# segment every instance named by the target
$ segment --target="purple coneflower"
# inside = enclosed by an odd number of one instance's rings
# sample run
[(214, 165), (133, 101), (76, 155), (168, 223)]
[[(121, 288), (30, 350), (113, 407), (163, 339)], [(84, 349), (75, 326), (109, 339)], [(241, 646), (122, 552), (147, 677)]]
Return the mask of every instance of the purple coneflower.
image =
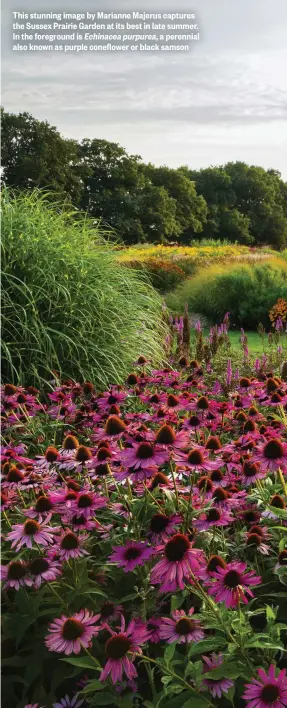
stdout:
[(69, 530), (63, 532), (58, 544), (57, 545), (57, 552), (61, 560), (67, 561), (71, 558), (77, 558), (83, 555), (87, 555), (87, 551), (82, 547), (85, 540), (87, 540), (88, 536), (84, 534), (78, 535)]
[[(214, 699), (215, 698), (221, 698), (222, 694), (227, 692), (234, 684), (232, 680), (224, 678), (219, 679), (203, 679), (203, 685), (207, 687), (210, 691)], [(212, 653), (210, 657), (202, 655), (202, 659), (204, 660), (203, 668), (203, 672), (206, 673), (215, 669), (221, 665), (223, 661), (223, 657), (222, 654), (218, 654)]]
[(202, 446), (197, 446), (190, 450), (189, 452), (185, 453), (176, 452), (174, 455), (174, 460), (178, 468), (182, 470), (182, 468), (193, 471), (207, 471), (216, 470), (222, 465), (222, 461), (210, 461), (208, 455), (208, 451)]
[(138, 444), (132, 443), (132, 447), (124, 450), (121, 454), (121, 462), (125, 465), (136, 470), (140, 470), (147, 471), (164, 464), (169, 459), (169, 454), (166, 450), (153, 445), (147, 441), (143, 441)]
[(268, 472), (273, 472), (280, 468), (284, 470), (286, 469), (287, 461), (287, 444), (282, 442), (277, 438), (271, 438), (263, 444), (253, 456), (253, 461), (260, 463), (262, 469)]
[(109, 557), (111, 562), (115, 562), (118, 566), (123, 568), (125, 572), (133, 571), (137, 565), (143, 565), (145, 561), (149, 559), (153, 553), (153, 549), (147, 547), (144, 543), (132, 541), (130, 541), (124, 546), (113, 547), (113, 554)]
[(122, 615), (121, 622), (120, 633), (116, 633), (107, 625), (104, 627), (110, 632), (111, 636), (107, 641), (105, 647), (106, 654), (108, 658), (107, 662), (100, 676), (100, 681), (105, 681), (110, 674), (113, 684), (122, 681), (124, 673), (128, 679), (132, 679), (137, 676), (137, 672), (133, 663), (133, 656), (129, 657), (129, 654), (134, 655), (138, 653), (142, 653), (141, 646), (147, 641), (149, 634), (144, 624), (140, 625), (133, 619), (125, 630), (125, 621)]
[(235, 561), (227, 564), (225, 568), (217, 567), (217, 569), (213, 574), (214, 580), (210, 580), (205, 583), (209, 586), (208, 593), (214, 596), (217, 602), (225, 602), (226, 606), (234, 608), (238, 605), (241, 599), (245, 604), (249, 603), (246, 594), (253, 598), (254, 596), (249, 586), (257, 585), (261, 583), (261, 576), (255, 576), (254, 571), (245, 572), (247, 567), (245, 563)]
[(110, 601), (106, 601), (101, 605), (100, 610), (100, 622), (103, 623), (112, 622), (110, 621), (118, 619), (123, 611), (123, 606), (121, 605), (115, 604), (114, 602)]
[(201, 550), (192, 548), (191, 543), (186, 535), (178, 533), (169, 540), (164, 547), (159, 547), (159, 550), (163, 550), (164, 554), (164, 558), (158, 562), (151, 572), (151, 583), (156, 584), (161, 583), (160, 592), (172, 592), (178, 588), (184, 590), (184, 581), (187, 582), (192, 574), (197, 572), (203, 557)]
[(11, 546), (16, 548), (18, 551), (22, 546), (26, 546), (29, 548), (33, 548), (33, 542), (39, 545), (46, 546), (53, 543), (55, 533), (58, 532), (60, 527), (51, 527), (44, 523), (39, 523), (34, 519), (29, 519), (23, 523), (25, 524), (17, 524), (12, 527), (12, 531), (7, 534), (6, 539), (12, 542)]
[(253, 678), (251, 683), (245, 685), (246, 690), (242, 697), (248, 702), (246, 708), (284, 708), (287, 704), (287, 686), (286, 669), (281, 670), (276, 678), (275, 672), (275, 666), (273, 663), (269, 668), (267, 673), (260, 667), (257, 672), (260, 680)]
[(228, 511), (221, 509), (217, 507), (212, 507), (206, 512), (201, 515), (198, 519), (194, 521), (194, 527), (199, 531), (205, 531), (212, 527), (219, 527), (226, 526), (232, 522), (233, 518), (232, 514)]
[(100, 627), (96, 625), (99, 615), (91, 615), (88, 610), (82, 610), (69, 618), (64, 615), (60, 618), (53, 621), (49, 626), (49, 633), (45, 640), (48, 650), (69, 655), (73, 653), (78, 655), (83, 647), (87, 648), (91, 646), (91, 639), (100, 631)]
[(107, 500), (105, 497), (101, 497), (95, 493), (91, 491), (82, 491), (78, 493), (78, 494), (76, 499), (71, 500), (70, 505), (70, 509), (72, 514), (76, 516), (83, 516), (87, 519), (94, 515), (94, 512), (100, 508), (106, 506)]
[(156, 513), (151, 517), (149, 526), (148, 537), (155, 543), (164, 543), (168, 541), (169, 537), (176, 533), (178, 524), (181, 524), (182, 520), (181, 516), (177, 514), (174, 514), (170, 516), (160, 512)]
[(51, 560), (48, 558), (43, 557), (39, 557), (32, 560), (29, 565), (29, 570), (34, 587), (38, 589), (43, 582), (51, 582), (55, 581), (58, 576), (61, 575), (61, 564), (55, 560)]
[(156, 433), (155, 438), (156, 443), (165, 447), (173, 449), (187, 449), (190, 439), (189, 433), (184, 430), (178, 431), (171, 426), (166, 423), (160, 427)]
[(192, 618), (195, 609), (191, 607), (187, 615), (183, 610), (175, 610), (172, 614), (172, 618), (162, 617), (162, 624), (160, 628), (160, 638), (170, 643), (176, 642), (181, 643), (198, 642), (204, 638), (204, 633), (201, 627), (200, 620)]
[(1, 565), (1, 581), (4, 581), (4, 589), (12, 588), (18, 590), (25, 585), (30, 586), (33, 584), (29, 577), (28, 571), (28, 567), (27, 563), (18, 560), (16, 561), (10, 561), (10, 563), (6, 565)]

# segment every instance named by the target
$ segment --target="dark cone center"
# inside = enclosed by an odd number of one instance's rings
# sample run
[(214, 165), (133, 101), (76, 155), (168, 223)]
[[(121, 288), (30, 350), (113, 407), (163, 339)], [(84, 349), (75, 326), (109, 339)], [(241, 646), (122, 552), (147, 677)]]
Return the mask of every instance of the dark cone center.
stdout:
[(77, 549), (79, 545), (77, 536), (73, 533), (69, 532), (62, 538), (61, 543), (61, 549), (66, 550), (72, 550)]
[(39, 525), (36, 521), (32, 520), (27, 520), (24, 525), (24, 529), (25, 535), (32, 536), (36, 534), (39, 529)]
[(211, 491), (213, 486), (210, 478), (206, 476), (204, 476), (199, 480), (198, 485), (197, 485), (200, 490), (203, 490), (208, 492)]
[(282, 509), (286, 508), (285, 507), (285, 503), (283, 498), (279, 495), (275, 495), (271, 498), (270, 502), (270, 505), (277, 508)]
[(62, 635), (65, 640), (69, 640), (71, 641), (79, 639), (83, 634), (85, 630), (84, 625), (79, 621), (75, 619), (67, 619), (63, 625), (62, 630)]
[(163, 485), (168, 485), (169, 482), (168, 477), (161, 472), (158, 472), (152, 479), (151, 486), (151, 490), (155, 489), (158, 486), (162, 484)]
[(174, 443), (176, 438), (175, 432), (174, 431), (171, 426), (167, 425), (163, 425), (158, 431), (156, 435), (156, 442), (163, 444), (170, 445)]
[(37, 558), (30, 562), (30, 570), (33, 575), (37, 575), (42, 573), (48, 570), (49, 568), (49, 563), (46, 559), (42, 558)]
[(20, 562), (14, 561), (10, 563), (8, 570), (8, 579), (11, 580), (19, 580), (23, 578), (26, 574), (26, 566)]
[(209, 408), (209, 404), (208, 399), (204, 396), (202, 396), (198, 399), (197, 404), (197, 408), (201, 410), (206, 410)]
[(207, 441), (205, 448), (213, 451), (218, 450), (221, 448), (221, 444), (219, 438), (215, 436), (211, 436)]
[(224, 578), (224, 585), (229, 588), (232, 589), (236, 588), (240, 583), (241, 581), (241, 577), (239, 573), (235, 570), (231, 570), (226, 573), (226, 574)]
[(264, 447), (264, 449), (263, 453), (265, 458), (269, 459), (273, 459), (282, 458), (284, 455), (284, 451), (283, 447), (281, 443), (278, 439), (274, 438), (274, 439), (269, 440)]
[(197, 465), (201, 465), (204, 461), (203, 455), (202, 454), (200, 450), (191, 450), (188, 454), (188, 455), (187, 459), (189, 464)]
[(111, 436), (119, 434), (125, 431), (126, 427), (125, 423), (117, 416), (115, 415), (110, 415), (106, 422), (105, 429), (106, 434)]
[(50, 511), (53, 507), (53, 505), (51, 501), (45, 496), (40, 496), (37, 500), (35, 507), (36, 512), (46, 512)]
[(268, 705), (272, 706), (273, 703), (279, 698), (280, 694), (279, 688), (276, 685), (272, 684), (266, 684), (263, 688), (260, 695), (261, 700), (263, 700)]
[(165, 530), (169, 522), (169, 517), (163, 514), (159, 513), (157, 513), (151, 518), (150, 525), (150, 530), (154, 533), (159, 533)]
[(112, 457), (111, 453), (109, 449), (104, 447), (102, 447), (98, 450), (97, 454), (97, 458), (99, 461), (103, 461)]
[(109, 638), (105, 646), (106, 653), (108, 657), (113, 660), (117, 660), (123, 658), (131, 648), (131, 643), (130, 639), (123, 634), (119, 634)]
[(257, 464), (244, 463), (243, 468), (243, 475), (244, 473), (245, 477), (250, 478), (255, 477), (259, 470), (259, 468)]
[(127, 549), (126, 550), (124, 554), (125, 560), (130, 561), (135, 560), (141, 556), (141, 550), (138, 548), (135, 547), (131, 547)]
[(79, 446), (77, 449), (76, 455), (75, 459), (79, 462), (85, 462), (92, 458), (92, 454), (90, 450), (90, 449), (85, 446)]
[(213, 522), (214, 521), (218, 521), (220, 518), (220, 513), (217, 508), (212, 508), (208, 510), (206, 517), (207, 521)]
[(185, 636), (192, 632), (194, 628), (196, 625), (194, 621), (186, 617), (183, 617), (176, 622), (176, 627), (175, 625), (176, 632), (180, 635)]
[(262, 542), (262, 538), (259, 534), (255, 533), (249, 533), (247, 539), (246, 544), (252, 546), (260, 546), (261, 542)]
[(73, 435), (68, 435), (65, 439), (63, 445), (64, 449), (67, 450), (73, 450), (78, 448), (79, 447), (79, 443), (76, 437), (72, 436)]
[(179, 403), (179, 398), (176, 396), (172, 394), (169, 394), (167, 398), (167, 403), (168, 407), (176, 407)]
[(165, 555), (167, 559), (171, 562), (176, 562), (182, 560), (185, 554), (190, 547), (190, 543), (186, 535), (180, 534), (175, 534), (167, 543), (165, 547)]
[(91, 495), (87, 494), (82, 494), (79, 498), (77, 504), (78, 508), (87, 508), (91, 507), (93, 503), (93, 499)]
[(201, 422), (198, 416), (194, 415), (190, 417), (188, 422), (190, 427), (197, 427)]
[(136, 453), (136, 457), (139, 459), (148, 459), (152, 457), (153, 457), (153, 448), (151, 444), (147, 442), (141, 442), (138, 447)]
[(115, 607), (114, 603), (110, 602), (106, 602), (102, 605), (100, 613), (102, 618), (106, 618), (110, 617), (113, 613), (115, 609)]
[(211, 556), (207, 564), (207, 569), (209, 572), (213, 572), (217, 570), (218, 566), (224, 569), (226, 566), (226, 564), (223, 558), (217, 555), (212, 555), (214, 556)]
[(47, 461), (47, 462), (51, 463), (56, 461), (58, 459), (59, 455), (58, 450), (57, 452), (56, 448), (50, 447), (48, 447), (45, 453), (45, 457)]
[(228, 494), (222, 487), (218, 487), (213, 493), (212, 496), (215, 500), (219, 502), (224, 501), (228, 498)]

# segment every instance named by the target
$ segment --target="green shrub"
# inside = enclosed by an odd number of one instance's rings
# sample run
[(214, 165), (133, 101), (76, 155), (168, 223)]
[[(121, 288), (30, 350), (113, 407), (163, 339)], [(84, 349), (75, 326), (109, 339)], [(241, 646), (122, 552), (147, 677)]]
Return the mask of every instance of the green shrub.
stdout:
[(62, 213), (57, 205), (51, 206), (39, 191), (18, 196), (4, 191), (2, 202), (2, 303), (3, 379), (27, 384), (51, 378), (50, 370), (57, 369), (66, 377), (91, 379), (99, 384), (121, 381), (140, 352), (160, 362), (164, 332), (161, 315), (162, 303), (160, 297), (149, 284), (146, 277), (118, 262), (116, 249), (93, 226), (92, 222), (70, 213)]
[(267, 327), (271, 326), (268, 315), (269, 310), (280, 297), (287, 298), (287, 263), (281, 259), (273, 258), (267, 261), (262, 262), (235, 264), (220, 264), (199, 270), (193, 278), (189, 278), (171, 294), (167, 298), (167, 304), (175, 312), (182, 312), (186, 302), (189, 306), (189, 311), (200, 313), (206, 317), (212, 322), (218, 322), (228, 310), (231, 314), (231, 319), (233, 324), (253, 329), (260, 321)]

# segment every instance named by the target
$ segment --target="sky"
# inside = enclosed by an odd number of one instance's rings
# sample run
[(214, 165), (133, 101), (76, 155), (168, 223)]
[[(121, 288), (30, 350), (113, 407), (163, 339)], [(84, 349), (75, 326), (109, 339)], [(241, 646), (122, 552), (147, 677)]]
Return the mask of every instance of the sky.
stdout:
[[(239, 160), (277, 170), (287, 179), (287, 0), (181, 0), (162, 0), (146, 1), (128, 0), (93, 2), (86, 0), (20, 0), (2, 0), (3, 53), (2, 58), (2, 104), (7, 111), (16, 113), (25, 111), (56, 126), (63, 136), (73, 138), (100, 138), (120, 143), (127, 151), (155, 164), (176, 167), (187, 165), (194, 169)], [(150, 12), (194, 12), (200, 27), (200, 42), (193, 43), (191, 52), (184, 54), (155, 55), (107, 54), (86, 55), (22, 54), (12, 52), (10, 36), (13, 10), (32, 12), (64, 11), (68, 12), (99, 11), (129, 12), (135, 10)]]

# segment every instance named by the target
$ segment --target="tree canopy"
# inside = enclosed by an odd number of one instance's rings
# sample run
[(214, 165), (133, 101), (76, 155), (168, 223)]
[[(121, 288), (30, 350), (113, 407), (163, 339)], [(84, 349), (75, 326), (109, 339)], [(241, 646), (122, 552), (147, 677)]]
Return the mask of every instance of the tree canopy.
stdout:
[(269, 245), (279, 249), (287, 246), (287, 186), (278, 171), (250, 165), (239, 161), (220, 166), (194, 170), (184, 166), (174, 169), (164, 166), (156, 167), (151, 163), (145, 164), (139, 155), (129, 155), (125, 149), (116, 143), (101, 139), (86, 139), (79, 141), (64, 138), (57, 129), (46, 121), (41, 121), (24, 112), (17, 115), (6, 112), (2, 108), (2, 164), (4, 185), (20, 190), (29, 190), (37, 187), (47, 190), (51, 199), (58, 199), (86, 212), (97, 221), (101, 221), (126, 243), (147, 242), (167, 242), (175, 239), (182, 243), (189, 243), (195, 238), (227, 239), (232, 242), (254, 245)]

